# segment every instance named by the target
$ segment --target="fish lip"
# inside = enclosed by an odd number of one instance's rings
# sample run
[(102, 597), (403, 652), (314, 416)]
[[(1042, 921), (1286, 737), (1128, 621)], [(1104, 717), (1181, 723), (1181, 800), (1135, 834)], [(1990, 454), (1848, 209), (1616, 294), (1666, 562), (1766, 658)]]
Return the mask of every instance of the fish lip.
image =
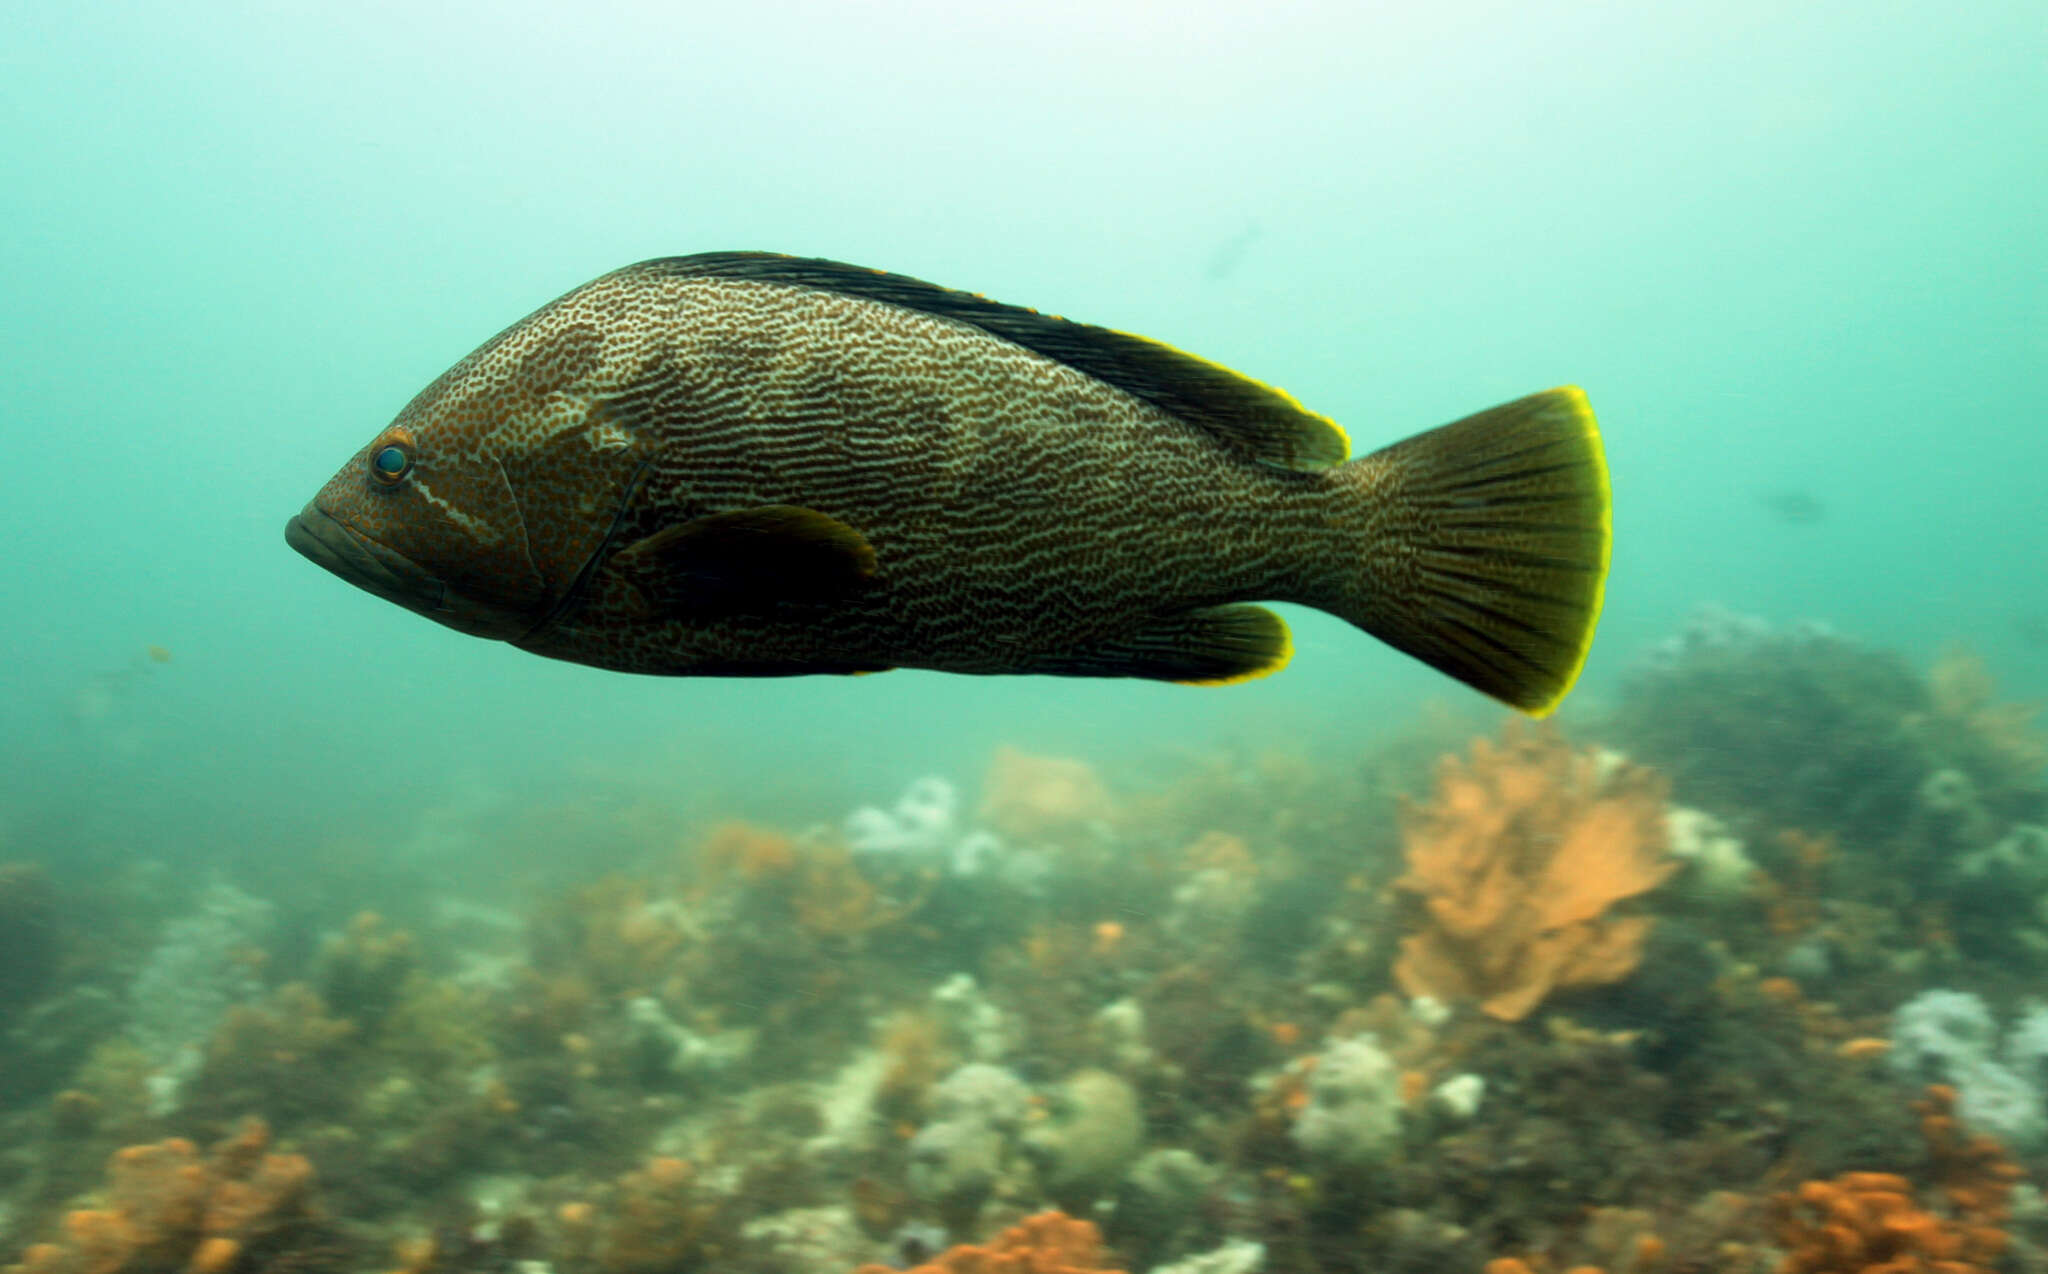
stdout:
[(311, 502), (301, 512), (288, 520), (285, 530), (286, 544), (311, 561), (365, 591), (447, 623), (447, 583), (424, 571), (408, 559), (361, 535)]
[(311, 561), (357, 587), (460, 632), (489, 639), (512, 640), (532, 625), (531, 618), (488, 597), (471, 595), (420, 567), (417, 563), (360, 532), (318, 506), (317, 498), (286, 523), (286, 543)]

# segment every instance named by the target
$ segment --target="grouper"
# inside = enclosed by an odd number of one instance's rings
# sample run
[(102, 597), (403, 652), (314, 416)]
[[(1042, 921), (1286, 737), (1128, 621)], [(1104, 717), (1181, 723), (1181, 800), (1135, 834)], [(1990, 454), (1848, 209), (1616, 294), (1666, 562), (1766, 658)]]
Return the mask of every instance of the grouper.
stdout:
[(285, 528), (291, 547), (353, 584), (459, 631), (599, 668), (651, 674), (757, 676), (921, 668), (960, 673), (1132, 677), (1214, 686), (1266, 675), (1286, 665), (1293, 649), (1284, 619), (1255, 600), (1322, 608), (1487, 694), (1534, 715), (1554, 709), (1585, 664), (1601, 603), (1610, 545), (1609, 484), (1599, 435), (1584, 393), (1570, 386), (1532, 394), (1350, 460), (1345, 432), (1281, 391), (1164, 344), (900, 276), (823, 260), (734, 251), (649, 261), (603, 275), (512, 325), (437, 378), (343, 466)]

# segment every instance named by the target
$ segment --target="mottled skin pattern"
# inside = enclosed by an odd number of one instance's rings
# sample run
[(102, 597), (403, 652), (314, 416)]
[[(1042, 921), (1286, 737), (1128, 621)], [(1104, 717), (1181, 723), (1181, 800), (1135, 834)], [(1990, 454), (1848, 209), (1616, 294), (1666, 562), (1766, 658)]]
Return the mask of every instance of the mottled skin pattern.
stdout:
[[(448, 563), (473, 563), (464, 581), (519, 610), (526, 628), (498, 633), (537, 653), (636, 673), (769, 672), (914, 666), (962, 672), (1010, 672), (1188, 608), (1259, 597), (1331, 605), (1338, 591), (1326, 563), (1356, 566), (1361, 530), (1370, 539), (1369, 483), (1277, 470), (1232, 453), (1209, 434), (1065, 366), (955, 321), (827, 292), (745, 280), (673, 277), (652, 264), (604, 276), (538, 312), (450, 370), (402, 411), (394, 424), (418, 440), (417, 468), (404, 488), (382, 490), (365, 471), (382, 434), (323, 490), (318, 503), (363, 530), (394, 519), (393, 503), (447, 504), (486, 535), (412, 538), (409, 554), (449, 575)], [(571, 599), (570, 588), (601, 543), (615, 550), (678, 520), (775, 503), (815, 508), (861, 531), (877, 552), (874, 586), (846, 602), (702, 623), (651, 617), (632, 582), (600, 561)]]
[[(1010, 309), (984, 322), (978, 299), (905, 280), (900, 294), (852, 267), (734, 254), (647, 262), (594, 280), (506, 330), (439, 378), (330, 481), (287, 532), (295, 547), (358, 584), (451, 626), (552, 657), (639, 673), (762, 675), (917, 667), (968, 673), (1042, 672), (1222, 680), (1268, 671), (1286, 661), (1285, 627), (1263, 612), (1202, 609), (1255, 599), (1295, 601), (1329, 610), (1517, 706), (1545, 712), (1571, 683), (1590, 641), (1607, 555), (1606, 476), (1590, 414), (1575, 389), (1538, 394), (1340, 466), (1341, 434), (1275, 393), (1159, 346)], [(873, 550), (872, 570), (852, 592), (820, 597), (765, 556), (746, 602), (695, 609), (648, 586), (649, 537), (715, 514), (792, 505), (850, 526)], [(378, 476), (374, 459), (394, 446), (407, 457), (402, 477)], [(817, 287), (747, 272), (817, 268)]]

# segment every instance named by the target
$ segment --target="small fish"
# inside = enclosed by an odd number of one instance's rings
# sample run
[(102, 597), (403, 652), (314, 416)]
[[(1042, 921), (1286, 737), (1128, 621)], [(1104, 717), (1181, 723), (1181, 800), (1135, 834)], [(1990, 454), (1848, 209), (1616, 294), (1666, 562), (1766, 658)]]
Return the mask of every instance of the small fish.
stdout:
[(1792, 525), (1810, 525), (1825, 520), (1828, 509), (1819, 498), (1811, 493), (1800, 489), (1782, 488), (1760, 493), (1758, 499), (1762, 507), (1779, 520)]
[(139, 682), (153, 674), (154, 666), (170, 663), (174, 656), (169, 648), (158, 644), (147, 644), (122, 667), (111, 669), (92, 675), (73, 697), (73, 712), (81, 722), (94, 723), (111, 716), (116, 708), (138, 693)]
[(1282, 392), (1164, 345), (903, 277), (827, 261), (758, 253), (714, 253), (631, 265), (574, 290), (493, 338), (422, 391), (286, 525), (290, 546), (351, 583), (450, 627), (552, 657), (640, 674), (760, 675), (924, 669), (1233, 683), (1279, 670), (1293, 650), (1285, 622), (1254, 599), (1318, 606), (1524, 712), (1547, 713), (1563, 698), (1588, 656), (1611, 542), (1607, 473), (1593, 414), (1575, 387), (1534, 394), (1349, 461), (1345, 433)]
[(1242, 228), (1220, 244), (1211, 255), (1205, 271), (1207, 278), (1213, 281), (1219, 281), (1227, 278), (1235, 272), (1252, 246), (1261, 236), (1261, 227), (1255, 222), (1247, 222)]

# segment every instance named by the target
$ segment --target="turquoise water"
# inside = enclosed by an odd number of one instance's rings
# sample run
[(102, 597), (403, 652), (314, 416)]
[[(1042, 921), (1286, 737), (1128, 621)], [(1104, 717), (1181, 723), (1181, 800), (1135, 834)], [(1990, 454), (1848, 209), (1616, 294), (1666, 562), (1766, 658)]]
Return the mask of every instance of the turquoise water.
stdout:
[[(1918, 653), (1966, 638), (2020, 691), (2043, 686), (2048, 522), (2036, 516), (2048, 436), (2032, 424), (2044, 399), (2041, 30), (2032, 5), (1584, 6), (1036, 6), (1030, 14), (914, 4), (610, 7), (108, 6), (11, 14), (4, 58), (7, 445), (16, 479), (6, 504), (5, 823), (169, 846), (210, 838), (304, 849), (362, 819), (399, 820), (453, 786), (621, 776), (672, 788), (735, 772), (883, 782), (1000, 738), (1098, 754), (1259, 731), (1353, 736), (1427, 698), (1470, 698), (1331, 619), (1295, 614), (1302, 654), (1286, 676), (1232, 690), (939, 678), (654, 684), (546, 663), (441, 630), (343, 588), (282, 546), (282, 521), (419, 387), (493, 331), (590, 276), (643, 257), (739, 246), (845, 258), (1156, 336), (1282, 385), (1371, 445), (1554, 382), (1587, 385), (1605, 428), (1616, 488), (1616, 550), (1606, 618), (1581, 695), (1601, 696), (1631, 657), (1706, 599), (1784, 619), (1815, 617)], [(77, 694), (153, 642), (175, 653), (102, 716), (81, 722)], [(1789, 525), (1763, 503), (1778, 490), (1811, 493), (1825, 519)]]
[[(46, 867), (71, 926), (0, 997), (0, 1265), (43, 1236), (116, 1145), (222, 1133), (253, 1108), (320, 1165), (335, 1215), (371, 1219), (347, 1268), (388, 1268), (386, 1240), (429, 1230), (333, 1130), (426, 1126), (374, 1028), (415, 949), (376, 927), (324, 938), (366, 906), (424, 934), (408, 1027), (430, 1038), (436, 994), (476, 1015), (485, 1065), (418, 1083), (436, 1102), (515, 1092), (427, 1195), (444, 1200), (517, 1174), (561, 1274), (686, 1274), (695, 1261), (575, 1263), (570, 1205), (660, 1187), (619, 1176), (665, 1145), (607, 1102), (678, 1100), (645, 1076), (607, 1069), (745, 1017), (757, 961), (783, 1028), (850, 995), (879, 1020), (973, 967), (1013, 1021), (1058, 1000), (1008, 1060), (1050, 1110), (1088, 1015), (1128, 994), (1153, 1013), (1155, 1050), (1126, 1068), (1153, 1121), (1149, 1142), (1229, 1165), (1200, 1236), (1121, 1237), (1094, 1181), (1114, 1241), (1163, 1261), (1244, 1234), (1272, 1247), (1272, 1271), (1350, 1270), (1346, 1235), (1404, 1251), (1383, 1204), (1448, 1200), (1414, 1270), (1444, 1253), (1622, 1264), (1572, 1237), (1582, 1206), (1663, 1207), (1854, 1167), (1905, 1172), (1913, 1082), (1824, 1068), (1867, 1056), (1907, 996), (1948, 986), (1986, 995), (2016, 1042), (2048, 933), (2010, 907), (2048, 899), (2048, 855), (1953, 864), (2037, 834), (2048, 802), (2024, 721), (1967, 703), (1932, 728), (1922, 670), (1955, 643), (1981, 655), (2002, 703), (2048, 697), (2048, 165), (2048, 32), (2038, 1), (1650, 4), (961, 2), (673, 4), (157, 4), (12, 5), (0, 21), (0, 429), (10, 478), (0, 510), (0, 859)], [(1426, 796), (1433, 757), (1495, 727), (1500, 709), (1331, 617), (1289, 606), (1299, 652), (1283, 675), (1233, 688), (935, 675), (699, 681), (604, 674), (454, 633), (347, 586), (286, 548), (283, 523), (422, 386), (493, 333), (573, 286), (636, 259), (755, 248), (855, 262), (1158, 338), (1280, 386), (1343, 424), (1360, 452), (1549, 385), (1583, 384), (1600, 418), (1614, 481), (1614, 561), (1598, 644), (1562, 722), (1573, 739), (1651, 748), (1689, 801), (1738, 826), (1763, 869), (1736, 902), (1665, 891), (1648, 974), (1600, 1009), (1668, 1044), (1697, 1018), (1732, 1039), (1776, 1029), (1759, 1068), (1697, 1099), (1739, 1126), (1777, 1097), (1848, 1132), (1755, 1132), (1826, 1150), (1779, 1164), (1685, 1126), (1700, 1172), (1657, 1199), (1583, 1184), (1495, 1213), (1410, 1108), (1413, 1177), (1372, 1205), (1291, 1115), (1319, 1050), (1397, 984), (1396, 943), (1415, 934), (1392, 793)], [(794, 853), (930, 774), (973, 794), (1003, 744), (1091, 764), (1116, 799), (1119, 858), (1079, 815), (999, 893), (948, 892)], [(1513, 1113), (1540, 1100), (1555, 1153), (1601, 1155), (1570, 1109), (1617, 1127), (1711, 1069), (1684, 1048), (1597, 1071), (1588, 1037), (1484, 1020), (1466, 1006), (1431, 1077), (1468, 1065), (1492, 1086), (1477, 1133), (1523, 1147)], [(293, 1107), (303, 1081), (192, 1075), (185, 1107), (142, 1104), (134, 1057), (153, 1039), (279, 1058), (205, 1033), (303, 977), (364, 1027), (315, 1106)], [(1759, 641), (1631, 700), (1630, 671), (1707, 604), (1779, 626), (1817, 620), (1869, 650)], [(820, 1152), (797, 1202), (897, 1200), (905, 1150), (884, 1137), (852, 1168)], [(781, 830), (746, 848), (742, 901), (666, 876), (729, 817)], [(1192, 983), (1209, 922), (1182, 877), (1233, 871), (1257, 932)], [(489, 959), (567, 968), (596, 1004), (537, 1044), (533, 984), (468, 976)], [(713, 912), (666, 984), (620, 972), (652, 920)], [(858, 902), (850, 920), (808, 895), (801, 961), (747, 907), (816, 879)], [(150, 1035), (152, 989), (181, 984), (177, 951), (210, 951), (199, 1027)], [(796, 1062), (829, 1073), (867, 1044), (852, 1008)], [(1847, 1007), (1792, 1024), (1765, 975), (1807, 981)], [(1613, 1155), (1641, 1172), (1685, 1110)], [(2044, 1171), (2039, 1095), (2009, 1126)], [(1930, 814), (1936, 765), (1980, 787)], [(1869, 1110), (1887, 1111), (1885, 1154), (1852, 1155)], [(574, 955), (576, 924), (637, 935)], [(514, 1068), (535, 1072), (583, 1096), (532, 1098)], [(935, 1072), (888, 1124), (911, 1136)], [(639, 883), (555, 896), (620, 865)], [(606, 1131), (541, 1156), (573, 1117)], [(834, 1274), (880, 1250), (854, 1244), (811, 1267)], [(908, 1207), (958, 1242), (989, 1230)]]

